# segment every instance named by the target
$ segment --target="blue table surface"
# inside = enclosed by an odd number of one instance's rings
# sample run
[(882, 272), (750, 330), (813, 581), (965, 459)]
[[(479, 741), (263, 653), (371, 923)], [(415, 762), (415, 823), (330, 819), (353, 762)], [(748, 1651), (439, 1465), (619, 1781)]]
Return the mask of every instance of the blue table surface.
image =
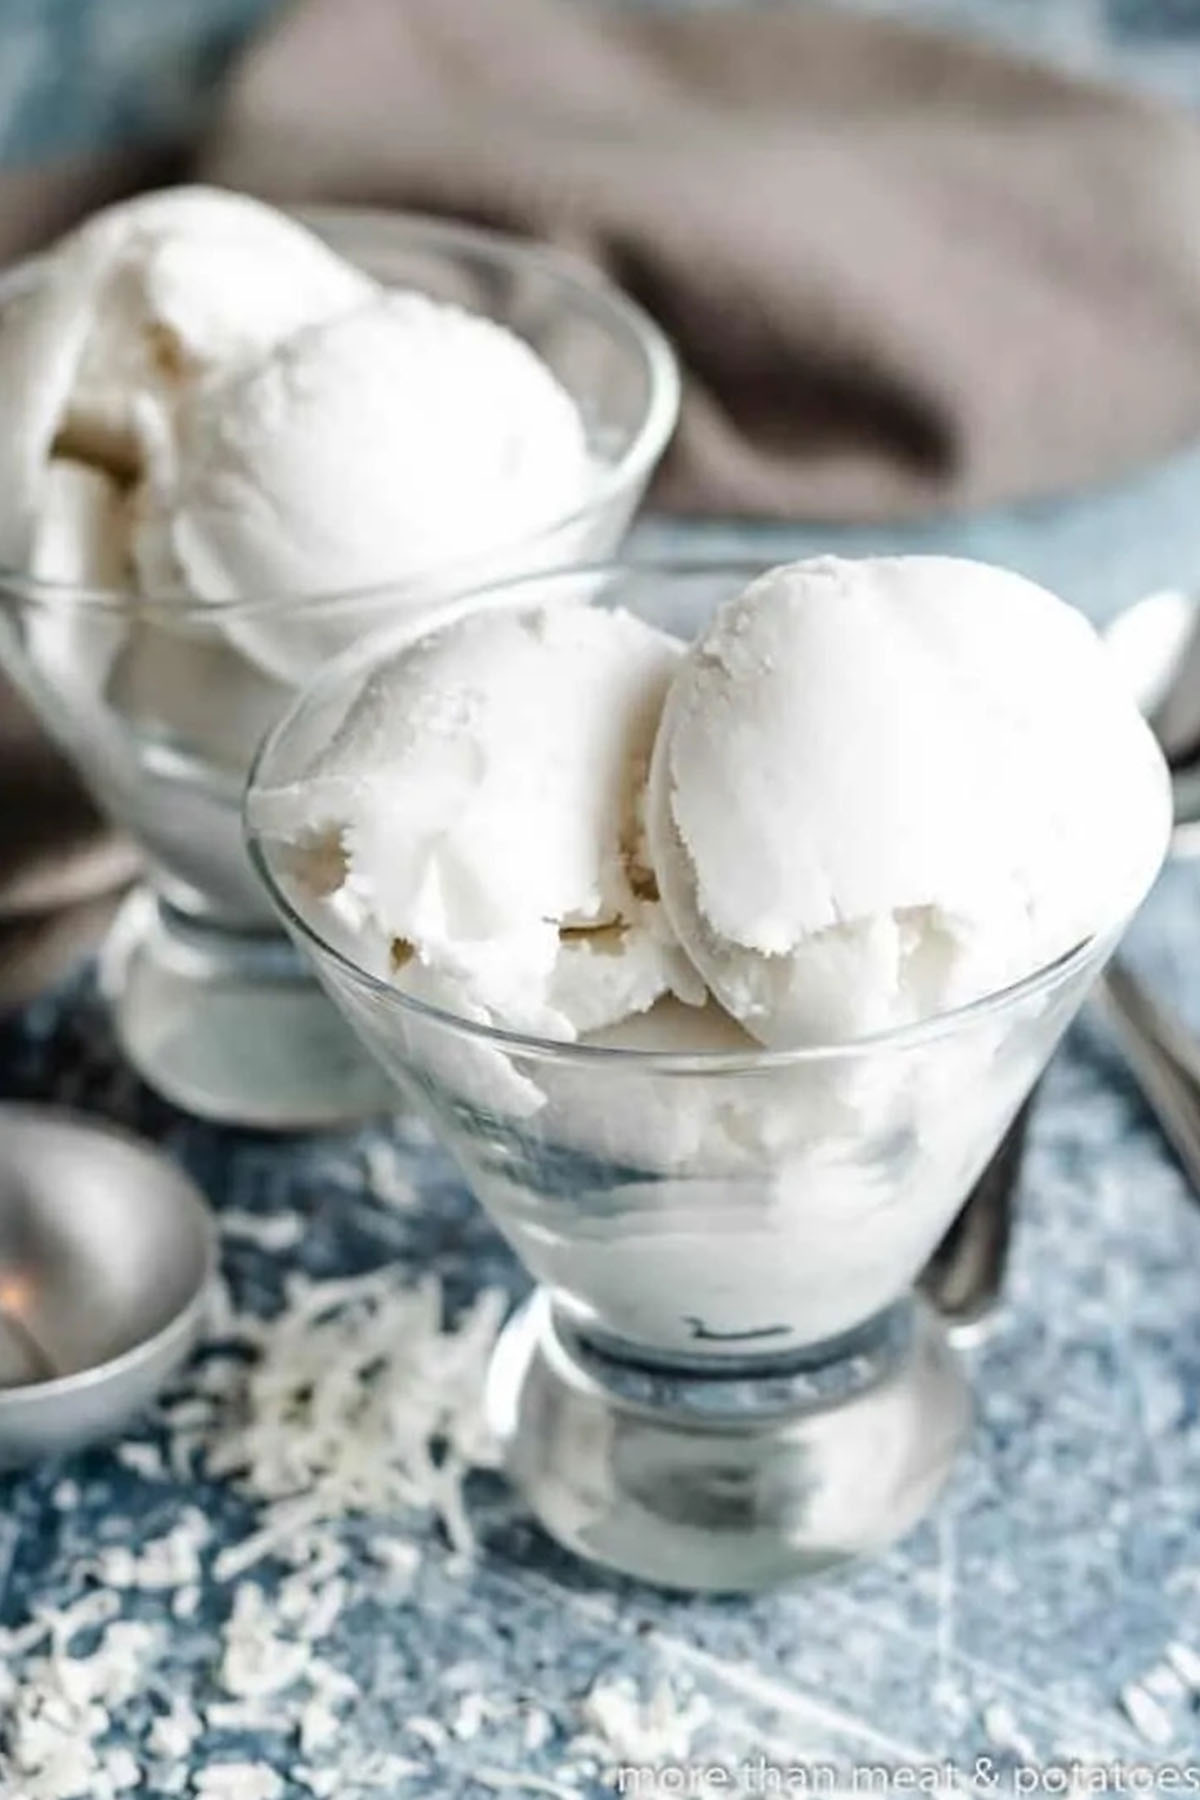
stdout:
[[(638, 1730), (598, 1726), (593, 1690), (626, 1679), (645, 1714), (644, 1754), (742, 1768), (740, 1792), (781, 1792), (767, 1769), (835, 1762), (844, 1782), (867, 1763), (911, 1768), (923, 1783), (946, 1758), (987, 1793), (1033, 1767), (1080, 1757), (1105, 1764), (1165, 1767), (1164, 1791), (1200, 1762), (1200, 1214), (1096, 1022), (1085, 1017), (1054, 1064), (1035, 1117), (1007, 1299), (989, 1338), (970, 1356), (979, 1412), (973, 1441), (935, 1515), (893, 1552), (848, 1574), (754, 1600), (688, 1600), (601, 1576), (561, 1554), (529, 1524), (495, 1476), (473, 1477), (469, 1496), (482, 1547), (465, 1563), (421, 1513), (344, 1525), (346, 1602), (318, 1646), (323, 1661), (349, 1676), (331, 1743), (305, 1753), (298, 1742), (306, 1682), (271, 1696), (268, 1723), (247, 1729), (218, 1710), (234, 1584), (217, 1578), (213, 1559), (254, 1527), (254, 1507), (231, 1483), (157, 1466), (171, 1430), (158, 1414), (128, 1444), (0, 1480), (0, 1624), (12, 1627), (88, 1592), (99, 1548), (153, 1544), (196, 1507), (210, 1526), (191, 1617), (175, 1617), (171, 1590), (121, 1590), (121, 1614), (157, 1626), (146, 1668), (94, 1729), (98, 1770), (85, 1792), (191, 1793), (259, 1800), (310, 1793), (480, 1796), (505, 1791), (585, 1796), (611, 1791), (609, 1764), (638, 1749)], [(422, 1129), (410, 1121), (349, 1136), (278, 1140), (210, 1128), (179, 1115), (138, 1086), (120, 1064), (88, 971), (0, 1028), (0, 1091), (81, 1106), (144, 1131), (183, 1163), (226, 1217), (223, 1268), (240, 1306), (269, 1313), (289, 1268), (326, 1276), (391, 1262), (414, 1277), (437, 1270), (452, 1311), (486, 1284), (521, 1289), (513, 1264)], [(0, 12), (0, 161), (155, 126), (155, 109), (198, 105), (219, 57), (261, 7), (235, 2), (16, 0)], [(873, 533), (643, 523), (642, 548), (788, 557), (815, 548), (939, 548), (992, 557), (1048, 581), (1101, 621), (1147, 589), (1200, 576), (1200, 445), (1108, 492), (981, 517)], [(1186, 99), (1200, 96), (1200, 7), (1186, 0), (914, 0), (906, 11), (1022, 38), (1075, 67), (1111, 69)], [(1130, 953), (1200, 1027), (1200, 979), (1195, 958), (1198, 868), (1166, 874), (1132, 933)], [(208, 1723), (191, 1747), (151, 1750), (152, 1725), (171, 1699), (187, 1698)], [(0, 1653), (0, 1746), (39, 1651)], [(295, 1220), (296, 1246), (270, 1254), (246, 1235), (246, 1215)], [(385, 1579), (365, 1545), (382, 1534), (413, 1551), (412, 1575)], [(648, 1730), (663, 1684), (683, 1720), (674, 1734)], [(38, 1800), (57, 1790), (0, 1775), (2, 1800)], [(273, 1593), (282, 1570), (269, 1560), (249, 1577)], [(176, 74), (146, 85), (147, 60)]]

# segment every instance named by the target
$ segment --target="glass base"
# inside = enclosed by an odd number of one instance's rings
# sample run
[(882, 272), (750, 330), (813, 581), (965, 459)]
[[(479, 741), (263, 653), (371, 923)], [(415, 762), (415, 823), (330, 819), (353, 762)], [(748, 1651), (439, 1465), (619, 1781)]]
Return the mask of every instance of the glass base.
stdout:
[(759, 1589), (824, 1570), (887, 1546), (919, 1521), (945, 1480), (970, 1423), (969, 1391), (960, 1367), (926, 1304), (906, 1300), (860, 1332), (797, 1360), (732, 1364), (706, 1372), (651, 1369), (596, 1349), (557, 1313), (545, 1291), (538, 1291), (505, 1329), (493, 1359), (486, 1396), (489, 1421), (503, 1446), (508, 1472), (541, 1524), (558, 1541), (583, 1557), (645, 1580), (680, 1589), (735, 1592)]
[(145, 1082), (177, 1106), (208, 1120), (266, 1130), (305, 1130), (345, 1125), (397, 1110), (397, 1092), (368, 1057), (285, 937), (269, 932), (237, 932), (184, 915), (144, 888), (133, 893), (122, 907), (101, 957), (101, 980), (122, 1049)]

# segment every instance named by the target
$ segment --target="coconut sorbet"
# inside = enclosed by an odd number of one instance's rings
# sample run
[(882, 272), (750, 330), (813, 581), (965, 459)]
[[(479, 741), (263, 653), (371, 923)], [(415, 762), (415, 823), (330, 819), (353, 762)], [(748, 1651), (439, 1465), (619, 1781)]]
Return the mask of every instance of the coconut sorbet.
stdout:
[[(519, 593), (421, 632), (350, 683), (337, 732), (282, 784), (251, 794), (251, 826), (287, 857), (288, 896), (318, 938), (369, 978), (332, 985), (387, 1065), (493, 1151), (460, 1145), (477, 1188), (536, 1276), (626, 1342), (673, 1350), (770, 1339), (774, 1348), (825, 1340), (868, 1319), (910, 1286), (1019, 1105), (1079, 997), (1069, 981), (996, 1006), (989, 999), (1120, 931), (1152, 879), (1168, 842), (1169, 788), (1161, 756), (1085, 622), (1050, 594), (1007, 572), (944, 558), (806, 562), (769, 572), (723, 605), (687, 647), (622, 612), (567, 598), (522, 607)], [(542, 1042), (453, 1027), (447, 1016)], [(423, 1004), (385, 1007), (388, 988)]]
[[(577, 404), (527, 343), (493, 320), (411, 289), (388, 288), (287, 216), (245, 196), (203, 187), (150, 194), (99, 213), (46, 254), (0, 313), (0, 565), (57, 589), (24, 618), (22, 652), (99, 794), (170, 872), (186, 911), (201, 894), (205, 910), (229, 922), (266, 921), (266, 908), (245, 864), (236, 809), (249, 757), (296, 682), (372, 624), (442, 602), (452, 569), (503, 574), (521, 546), (585, 508), (597, 479)], [(314, 609), (310, 601), (356, 593), (363, 603)]]

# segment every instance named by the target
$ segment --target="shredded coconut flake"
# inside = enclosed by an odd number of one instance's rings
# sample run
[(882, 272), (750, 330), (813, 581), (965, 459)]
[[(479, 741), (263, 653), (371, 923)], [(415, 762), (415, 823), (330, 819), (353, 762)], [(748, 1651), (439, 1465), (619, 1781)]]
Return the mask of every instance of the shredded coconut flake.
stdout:
[(220, 1686), (233, 1698), (252, 1700), (279, 1693), (291, 1687), (304, 1676), (309, 1660), (308, 1646), (301, 1642), (291, 1642), (277, 1635), (272, 1628), (267, 1604), (260, 1589), (248, 1583), (237, 1588), (232, 1614), (223, 1633), (224, 1648), (219, 1673)]
[(205, 1517), (196, 1508), (187, 1508), (175, 1527), (161, 1537), (150, 1541), (137, 1554), (125, 1546), (115, 1545), (102, 1550), (96, 1559), (95, 1568), (99, 1580), (109, 1588), (163, 1591), (198, 1582), (202, 1574), (200, 1552), (210, 1540), (211, 1530)]
[(407, 1583), (411, 1583), (420, 1565), (421, 1555), (419, 1547), (413, 1541), (397, 1538), (373, 1538), (368, 1547), (371, 1557), (392, 1575)]
[(188, 1584), (178, 1589), (172, 1597), (171, 1608), (172, 1614), (177, 1620), (184, 1621), (192, 1619), (198, 1611), (201, 1598), (201, 1587), (197, 1584)]
[(647, 1701), (641, 1698), (631, 1680), (598, 1680), (581, 1702), (584, 1731), (579, 1747), (593, 1746), (620, 1763), (673, 1763), (686, 1761), (697, 1729), (709, 1718), (709, 1704), (696, 1694), (683, 1703), (677, 1700), (669, 1681), (660, 1681)]
[[(203, 1761), (204, 1735), (210, 1729), (265, 1731), (292, 1739), (300, 1761), (291, 1778), (314, 1794), (352, 1800), (426, 1772), (406, 1757), (347, 1753), (339, 1710), (358, 1693), (356, 1683), (315, 1650), (336, 1628), (350, 1596), (338, 1527), (354, 1514), (380, 1520), (367, 1546), (374, 1561), (400, 1584), (410, 1583), (421, 1561), (420, 1548), (399, 1533), (396, 1515), (415, 1508), (440, 1518), (454, 1550), (446, 1565), (468, 1569), (473, 1540), (461, 1490), (468, 1471), (495, 1464), (480, 1408), (484, 1377), (506, 1302), (489, 1291), (450, 1329), (444, 1328), (442, 1292), (434, 1279), (413, 1287), (392, 1267), (365, 1276), (319, 1283), (297, 1277), (287, 1285), (283, 1310), (269, 1321), (234, 1312), (227, 1296), (216, 1321), (223, 1338), (239, 1348), (202, 1355), (183, 1390), (161, 1409), (169, 1433), (162, 1446), (135, 1438), (118, 1447), (121, 1462), (148, 1481), (191, 1474), (197, 1460), (213, 1475), (230, 1475), (259, 1511), (252, 1530), (206, 1563), (213, 1528), (196, 1508), (183, 1509), (167, 1532), (146, 1541), (126, 1525), (126, 1542), (105, 1544), (76, 1567), (80, 1579), (99, 1582), (68, 1606), (42, 1609), (18, 1629), (0, 1631), (0, 1792), (25, 1800), (115, 1800), (133, 1789), (192, 1794), (199, 1800), (278, 1800), (284, 1785), (271, 1767), (255, 1761)], [(182, 1694), (165, 1694), (139, 1745), (113, 1743), (112, 1725), (130, 1697), (144, 1690), (156, 1634), (144, 1622), (120, 1617), (127, 1596), (160, 1594), (165, 1615), (184, 1621), (198, 1614), (210, 1580), (236, 1584), (212, 1677), (223, 1696), (204, 1705)], [(451, 1727), (462, 1741), (512, 1709), (462, 1689)], [(271, 1594), (241, 1577), (268, 1554), (292, 1566)], [(414, 1736), (436, 1749), (447, 1742), (446, 1726), (420, 1718), (409, 1723)], [(63, 1481), (54, 1496), (64, 1510), (79, 1502), (78, 1486)], [(71, 1654), (73, 1641), (85, 1632), (100, 1634), (85, 1656)], [(532, 1747), (550, 1734), (530, 1717), (525, 1728)], [(318, 1766), (336, 1746), (336, 1773)]]
[(382, 1203), (403, 1210), (413, 1208), (417, 1199), (417, 1190), (406, 1172), (396, 1145), (384, 1138), (372, 1138), (361, 1153), (370, 1193)]
[(289, 1211), (263, 1214), (226, 1207), (219, 1215), (220, 1229), (224, 1235), (242, 1239), (269, 1253), (276, 1254), (295, 1247), (305, 1235), (305, 1222), (299, 1214)]
[(340, 1722), (337, 1715), (321, 1700), (313, 1698), (305, 1706), (301, 1714), (299, 1724), (299, 1741), (302, 1754), (312, 1756), (327, 1748), (336, 1741), (340, 1730)]
[(122, 1465), (147, 1480), (155, 1481), (164, 1479), (167, 1472), (162, 1452), (156, 1444), (146, 1441), (128, 1440), (117, 1445), (115, 1453)]
[(522, 1711), (524, 1719), (522, 1738), (524, 1749), (532, 1753), (544, 1747), (549, 1741), (553, 1732), (553, 1725), (550, 1716), (545, 1709), (529, 1700), (522, 1702)]
[(1010, 1753), (1032, 1764), (1036, 1759), (1036, 1747), (1022, 1730), (1010, 1708), (1002, 1702), (993, 1702), (984, 1709), (982, 1717), (984, 1730), (990, 1744), (997, 1749)]
[(0, 1759), (0, 1791), (17, 1793), (24, 1800), (105, 1800), (127, 1787), (128, 1764), (115, 1746), (105, 1746), (114, 1709), (121, 1707), (139, 1688), (157, 1636), (148, 1626), (127, 1620), (109, 1624), (95, 1650), (89, 1656), (71, 1657), (68, 1644), (82, 1625), (62, 1618), (51, 1624), (51, 1650), (24, 1670), (0, 1722), (0, 1740), (5, 1747)]
[(1120, 1697), (1121, 1706), (1131, 1723), (1144, 1740), (1159, 1747), (1165, 1747), (1172, 1739), (1173, 1729), (1170, 1717), (1160, 1703), (1137, 1682), (1130, 1682), (1122, 1691)]
[(1180, 1641), (1172, 1641), (1165, 1649), (1164, 1657), (1191, 1693), (1200, 1693), (1200, 1654)]
[(283, 1782), (277, 1773), (261, 1762), (228, 1762), (210, 1765), (194, 1776), (194, 1790), (201, 1800), (279, 1800), (284, 1792)]
[(406, 1720), (406, 1728), (409, 1733), (435, 1751), (442, 1748), (446, 1744), (448, 1735), (444, 1726), (434, 1719), (421, 1715), (413, 1715)]
[(147, 1745), (152, 1754), (177, 1762), (186, 1759), (201, 1736), (204, 1728), (201, 1720), (191, 1704), (183, 1697), (177, 1696), (172, 1699), (169, 1711), (155, 1720), (149, 1731)]
[(1139, 1677), (1140, 1684), (1147, 1693), (1170, 1704), (1176, 1704), (1184, 1698), (1188, 1691), (1187, 1685), (1176, 1670), (1165, 1660), (1154, 1665)]
[(298, 1278), (289, 1285), (287, 1308), (260, 1331), (257, 1361), (246, 1374), (243, 1409), (217, 1427), (206, 1461), (210, 1474), (237, 1476), (243, 1488), (266, 1505), (258, 1539), (218, 1558), (218, 1576), (230, 1579), (298, 1531), (354, 1513), (391, 1513), (402, 1507), (431, 1510), (440, 1517), (455, 1549), (469, 1551), (474, 1544), (462, 1497), (462, 1480), (471, 1467), (494, 1466), (495, 1456), (480, 1410), (484, 1375), (506, 1304), (500, 1292), (486, 1291), (456, 1326), (443, 1330), (441, 1289), (435, 1278), (409, 1287), (390, 1268), (361, 1277), (317, 1283)]

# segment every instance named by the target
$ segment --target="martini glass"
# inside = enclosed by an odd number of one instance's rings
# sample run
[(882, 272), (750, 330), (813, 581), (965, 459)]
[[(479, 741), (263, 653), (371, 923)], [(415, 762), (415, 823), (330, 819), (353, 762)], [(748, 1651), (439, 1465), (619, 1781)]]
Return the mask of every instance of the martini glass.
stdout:
[[(1027, 978), (954, 1011), (848, 1043), (771, 1052), (746, 1039), (714, 1049), (695, 1013), (673, 1001), (593, 1042), (557, 1042), (479, 1024), (420, 1002), (370, 970), (347, 931), (306, 884), (291, 846), (269, 835), (267, 794), (301, 780), (377, 665), (396, 649), (394, 632), (360, 646), (312, 682), (260, 750), (246, 799), (250, 854), (284, 923), (350, 1024), (400, 1090), (419, 1104), (536, 1285), (498, 1344), (486, 1399), (512, 1477), (549, 1533), (582, 1555), (631, 1574), (687, 1589), (758, 1588), (879, 1549), (914, 1525), (945, 1480), (969, 1424), (968, 1388), (942, 1327), (916, 1290), (917, 1278), (1003, 1139), (1126, 923), (1125, 917)], [(661, 628), (693, 634), (720, 601), (743, 588), (757, 566), (608, 566), (536, 576), (508, 585), (503, 603), (545, 604), (573, 597), (627, 608)]]

